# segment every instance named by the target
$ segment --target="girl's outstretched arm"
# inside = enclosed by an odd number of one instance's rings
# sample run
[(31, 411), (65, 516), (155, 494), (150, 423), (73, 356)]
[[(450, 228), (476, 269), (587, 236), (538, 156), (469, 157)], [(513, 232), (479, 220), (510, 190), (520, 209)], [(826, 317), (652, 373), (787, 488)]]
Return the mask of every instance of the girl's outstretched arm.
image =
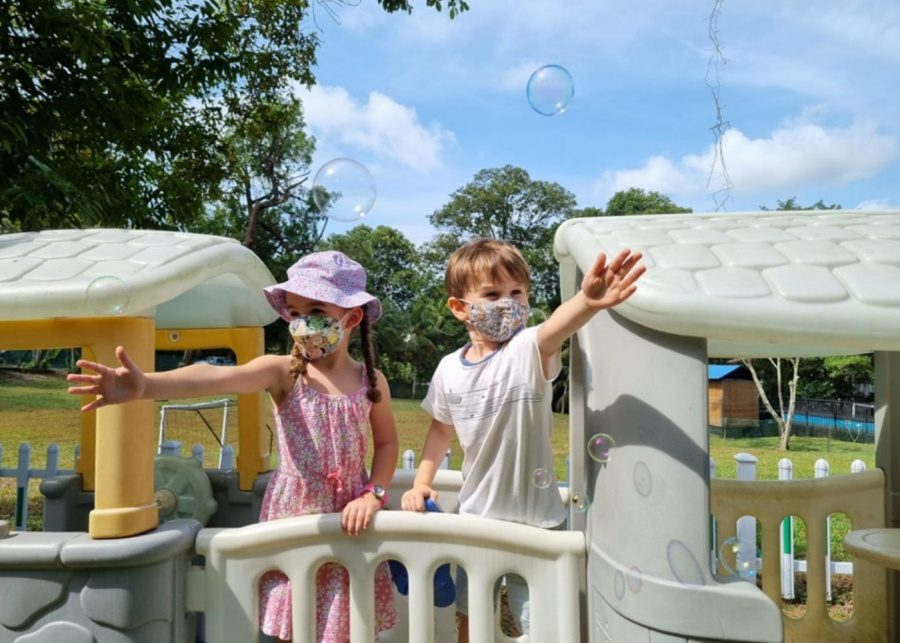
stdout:
[(82, 411), (90, 411), (107, 405), (127, 402), (139, 399), (174, 399), (223, 394), (240, 394), (257, 392), (264, 389), (277, 390), (285, 372), (284, 361), (289, 358), (267, 354), (240, 366), (215, 366), (207, 364), (196, 364), (164, 372), (143, 373), (127, 354), (124, 348), (120, 346), (115, 349), (119, 367), (112, 367), (86, 360), (80, 360), (75, 364), (83, 369), (92, 371), (96, 374), (82, 373), (68, 374), (67, 380), (80, 385), (68, 387), (69, 394), (82, 395), (97, 395), (96, 399), (82, 407)]
[[(377, 371), (377, 387), (381, 394), (380, 401), (372, 405), (370, 416), (373, 444), (373, 457), (369, 483), (387, 489), (392, 481), (397, 465), (399, 450), (399, 444), (388, 384), (382, 373)], [(347, 504), (342, 513), (342, 527), (352, 535), (359, 534), (367, 528), (373, 515), (380, 507), (380, 501), (370, 493), (366, 493)]]

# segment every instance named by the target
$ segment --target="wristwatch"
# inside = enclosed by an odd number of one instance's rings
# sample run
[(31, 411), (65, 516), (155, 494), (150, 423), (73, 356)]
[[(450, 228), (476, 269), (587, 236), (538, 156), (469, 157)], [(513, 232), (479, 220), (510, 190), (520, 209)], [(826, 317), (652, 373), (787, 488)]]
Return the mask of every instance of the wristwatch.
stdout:
[(380, 503), (382, 509), (388, 500), (388, 494), (386, 490), (383, 486), (369, 483), (363, 489), (363, 494), (368, 492), (373, 494), (373, 495)]

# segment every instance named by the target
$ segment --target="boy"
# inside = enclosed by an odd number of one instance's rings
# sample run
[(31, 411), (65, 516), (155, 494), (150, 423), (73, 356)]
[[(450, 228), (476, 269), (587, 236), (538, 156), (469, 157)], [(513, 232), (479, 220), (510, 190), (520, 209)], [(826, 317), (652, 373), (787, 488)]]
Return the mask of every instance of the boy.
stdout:
[[(560, 349), (563, 342), (599, 311), (619, 304), (634, 293), (636, 280), (645, 272), (640, 253), (623, 250), (610, 264), (602, 252), (582, 281), (581, 290), (561, 305), (542, 325), (523, 329), (527, 318), (530, 271), (521, 253), (512, 244), (492, 239), (480, 239), (465, 244), (450, 256), (444, 278), (451, 314), (466, 325), (471, 342), (441, 360), (422, 406), (432, 417), (413, 487), (403, 495), (401, 505), (404, 510), (423, 511), (425, 498), (437, 498), (431, 484), (455, 430), (464, 453), (462, 468), (463, 482), (459, 495), (460, 513), (553, 528), (564, 522), (566, 512), (555, 486), (534, 479), (554, 470), (550, 443), (552, 383), (561, 370)], [(506, 577), (512, 612), (524, 630), (528, 625), (527, 586), (517, 577)], [(458, 584), (457, 608), (460, 613), (459, 643), (468, 642), (466, 577), (461, 569)]]

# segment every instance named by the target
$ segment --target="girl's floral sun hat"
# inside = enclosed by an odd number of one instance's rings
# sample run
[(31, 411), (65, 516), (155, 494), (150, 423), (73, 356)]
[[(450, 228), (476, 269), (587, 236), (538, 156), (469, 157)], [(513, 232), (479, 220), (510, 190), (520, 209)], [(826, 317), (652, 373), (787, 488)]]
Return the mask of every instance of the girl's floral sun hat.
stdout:
[(378, 299), (365, 291), (366, 285), (366, 273), (361, 265), (340, 252), (334, 251), (326, 251), (311, 254), (302, 258), (288, 269), (286, 281), (263, 289), (264, 293), (272, 307), (288, 322), (291, 318), (285, 299), (285, 293), (291, 293), (319, 301), (330, 303), (345, 308), (364, 307), (370, 324), (376, 322), (383, 312)]

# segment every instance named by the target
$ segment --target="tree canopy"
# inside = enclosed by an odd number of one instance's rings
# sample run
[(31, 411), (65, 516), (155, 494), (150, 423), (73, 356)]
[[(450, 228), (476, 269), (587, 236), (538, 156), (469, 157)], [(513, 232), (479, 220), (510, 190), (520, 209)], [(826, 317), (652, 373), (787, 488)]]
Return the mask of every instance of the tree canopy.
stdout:
[[(33, 0), (5, 5), (0, 34), (0, 220), (7, 229), (34, 230), (51, 227), (125, 226), (188, 229), (203, 217), (205, 205), (221, 196), (223, 182), (233, 178), (233, 151), (229, 149), (229, 120), (241, 115), (240, 106), (287, 102), (294, 85), (312, 85), (318, 39), (305, 22), (310, 9), (309, 0), (188, 0), (179, 3), (168, 0)], [(413, 10), (408, 0), (379, 0), (385, 11)], [(469, 7), (460, 0), (447, 0), (450, 18)], [(427, 0), (427, 6), (441, 11), (441, 0)], [(336, 3), (319, 0), (324, 7)]]
[(609, 200), (606, 207), (606, 215), (611, 216), (642, 214), (691, 213), (692, 209), (679, 206), (667, 196), (655, 191), (646, 191), (640, 188), (631, 188), (615, 193)]

